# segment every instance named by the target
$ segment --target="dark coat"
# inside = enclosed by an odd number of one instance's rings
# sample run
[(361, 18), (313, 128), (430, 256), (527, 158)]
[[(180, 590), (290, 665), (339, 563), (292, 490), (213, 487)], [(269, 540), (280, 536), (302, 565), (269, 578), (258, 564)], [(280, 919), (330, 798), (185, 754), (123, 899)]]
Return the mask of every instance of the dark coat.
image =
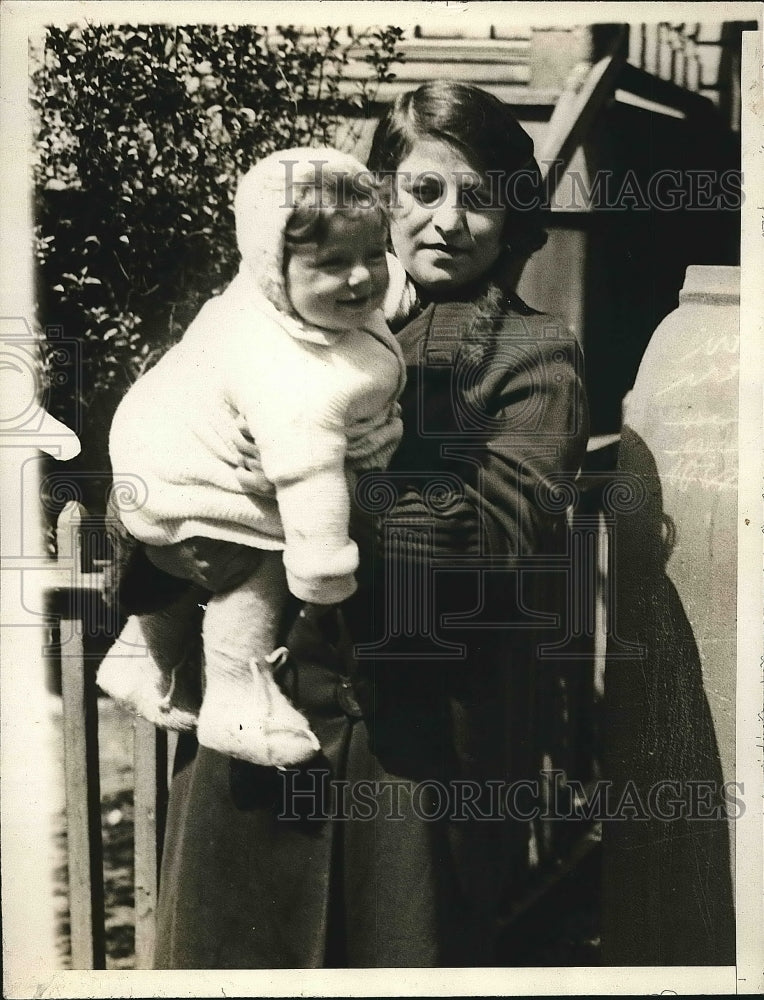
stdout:
[(326, 641), (303, 642), (282, 684), (309, 719), (323, 747), (317, 760), (286, 774), (226, 759), (184, 737), (180, 742), (169, 807), (161, 880), (156, 963), (159, 968), (415, 967), (496, 964), (491, 948), (497, 906), (523, 867), (527, 833), (522, 824), (505, 820), (485, 781), (505, 782), (526, 774), (533, 656), (531, 640), (535, 594), (545, 590), (538, 556), (563, 543), (564, 507), (548, 489), (560, 474), (576, 475), (588, 435), (579, 347), (557, 322), (490, 287), (472, 302), (431, 303), (398, 334), (409, 369), (403, 404), (404, 439), (389, 471), (359, 484), (358, 503), (383, 513), (384, 557), (373, 561), (345, 615), (356, 643), (356, 659)]

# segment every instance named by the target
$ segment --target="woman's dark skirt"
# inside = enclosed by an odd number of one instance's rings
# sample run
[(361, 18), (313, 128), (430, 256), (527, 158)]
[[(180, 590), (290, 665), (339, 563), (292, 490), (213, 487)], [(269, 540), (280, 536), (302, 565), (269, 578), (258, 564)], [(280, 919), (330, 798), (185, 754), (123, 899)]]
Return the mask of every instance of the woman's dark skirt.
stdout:
[(505, 670), (494, 665), (506, 659), (486, 650), (479, 671), (459, 664), (381, 662), (353, 681), (329, 666), (312, 664), (295, 669), (284, 685), (294, 702), (306, 713), (321, 743), (322, 753), (306, 766), (284, 772), (232, 760), (199, 746), (184, 733), (178, 746), (170, 798), (161, 876), (155, 966), (166, 969), (203, 968), (437, 967), (494, 965), (492, 929), (511, 858), (522, 851), (522, 833), (479, 797), (476, 806), (464, 806), (465, 786), (479, 788), (487, 777), (503, 781), (509, 776), (503, 738), (507, 729)]

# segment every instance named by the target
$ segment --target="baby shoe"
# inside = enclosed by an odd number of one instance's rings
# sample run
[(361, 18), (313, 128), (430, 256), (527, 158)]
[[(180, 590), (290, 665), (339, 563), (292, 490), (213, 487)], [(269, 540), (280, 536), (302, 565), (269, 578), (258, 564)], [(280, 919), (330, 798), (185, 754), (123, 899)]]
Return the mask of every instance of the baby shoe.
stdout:
[(163, 729), (185, 731), (195, 729), (201, 699), (199, 688), (199, 672), (194, 663), (182, 663), (169, 673), (161, 670), (149, 650), (142, 630), (139, 616), (131, 616), (120, 635), (107, 653), (96, 674), (96, 682), (100, 688), (126, 710), (145, 719)]
[(274, 680), (271, 662), (283, 656), (279, 649), (260, 663), (254, 656), (246, 669), (234, 677), (230, 671), (218, 673), (207, 662), (205, 694), (199, 716), (197, 735), (200, 745), (254, 764), (282, 768), (309, 760), (321, 747), (302, 714), (292, 706)]

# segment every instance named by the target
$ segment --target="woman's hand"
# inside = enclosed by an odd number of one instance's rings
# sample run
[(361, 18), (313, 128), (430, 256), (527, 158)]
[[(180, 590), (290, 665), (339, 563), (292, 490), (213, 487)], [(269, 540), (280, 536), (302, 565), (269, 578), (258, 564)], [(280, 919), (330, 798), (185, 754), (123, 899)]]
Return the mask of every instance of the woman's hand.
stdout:
[(286, 645), (291, 656), (299, 663), (312, 663), (322, 665), (345, 674), (350, 673), (353, 667), (352, 644), (340, 605), (321, 605), (305, 602), (293, 623), (286, 638)]
[(243, 416), (239, 415), (235, 423), (237, 433), (232, 443), (238, 453), (238, 466), (234, 473), (240, 485), (245, 492), (255, 492), (262, 488), (263, 482), (262, 468), (259, 459), (259, 453), (246, 421)]
[(262, 556), (261, 551), (255, 548), (227, 541), (196, 537), (170, 545), (162, 546), (145, 545), (146, 556), (156, 567), (173, 576), (192, 581), (215, 594), (231, 590), (242, 584), (257, 568)]

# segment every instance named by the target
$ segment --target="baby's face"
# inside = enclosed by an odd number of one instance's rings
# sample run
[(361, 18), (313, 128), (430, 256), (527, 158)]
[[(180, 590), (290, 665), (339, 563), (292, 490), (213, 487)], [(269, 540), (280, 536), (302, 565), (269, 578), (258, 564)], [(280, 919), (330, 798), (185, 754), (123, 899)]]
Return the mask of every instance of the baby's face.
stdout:
[(362, 326), (372, 312), (381, 306), (388, 285), (388, 273), (386, 259), (386, 228), (376, 212), (368, 211), (351, 218), (338, 213), (330, 218), (327, 237), (319, 243), (306, 243), (291, 250), (286, 272), (286, 290), (293, 308), (306, 322), (323, 329), (334, 331), (345, 331)]

